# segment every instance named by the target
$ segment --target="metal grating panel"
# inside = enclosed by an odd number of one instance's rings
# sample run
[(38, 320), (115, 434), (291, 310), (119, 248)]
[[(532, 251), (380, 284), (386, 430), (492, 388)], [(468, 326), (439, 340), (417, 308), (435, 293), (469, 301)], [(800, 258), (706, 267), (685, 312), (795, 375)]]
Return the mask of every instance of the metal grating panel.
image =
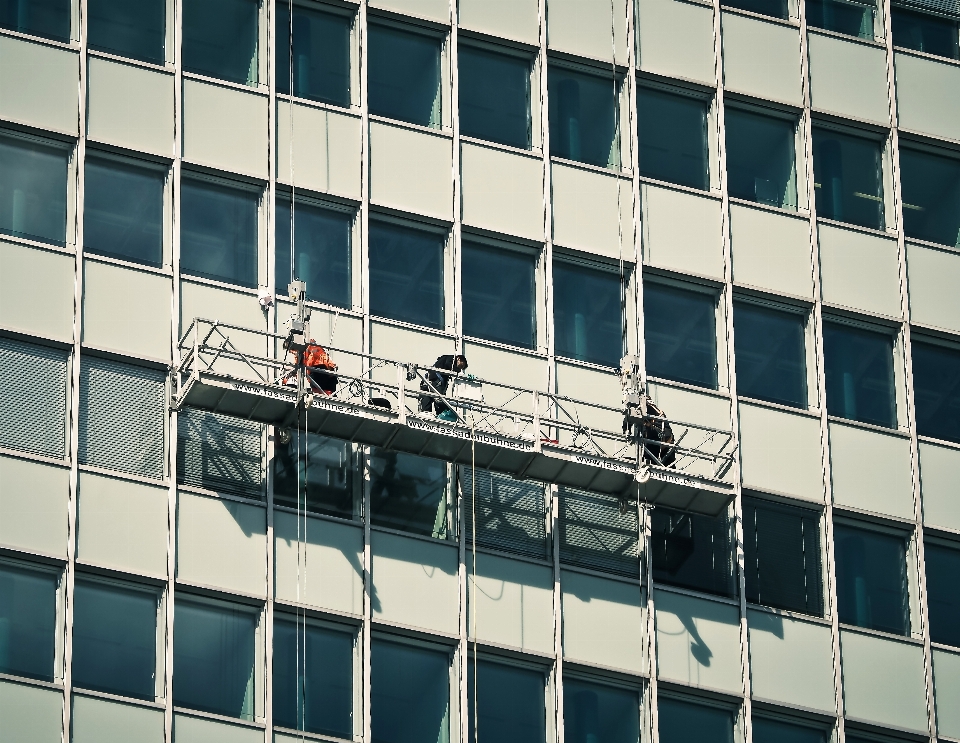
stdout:
[(177, 479), (179, 483), (246, 497), (258, 498), (262, 496), (262, 468), (263, 464), (262, 425), (244, 420), (193, 408), (185, 408), (178, 417), (177, 434)]
[(60, 459), (66, 457), (66, 425), (67, 351), (0, 337), (0, 447)]
[(563, 563), (636, 578), (640, 578), (639, 539), (639, 519), (636, 505), (630, 504), (622, 513), (619, 500), (616, 496), (566, 488), (560, 488), (560, 558)]
[(165, 399), (164, 373), (157, 371), (98, 357), (82, 358), (80, 377), (79, 444), (79, 463), (157, 479), (163, 478), (165, 445), (164, 435)]
[[(546, 530), (545, 488), (542, 483), (516, 480), (509, 476), (478, 469), (476, 473), (476, 486), (477, 546), (506, 551), (530, 557), (543, 559), (548, 556), (548, 544)], [(471, 504), (473, 493), (472, 467), (461, 466), (460, 471), (460, 483), (463, 499), (467, 543), (472, 543), (473, 525), (473, 511)]]
[(960, 19), (960, 0), (894, 0), (894, 5), (902, 8), (923, 12), (928, 12)]

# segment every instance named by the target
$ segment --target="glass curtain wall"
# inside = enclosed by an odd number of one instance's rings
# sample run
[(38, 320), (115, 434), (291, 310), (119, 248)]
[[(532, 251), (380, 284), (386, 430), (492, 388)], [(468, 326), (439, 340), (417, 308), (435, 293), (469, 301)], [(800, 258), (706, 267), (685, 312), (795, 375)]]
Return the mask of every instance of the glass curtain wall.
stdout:
[(499, 53), (462, 44), (458, 50), (459, 98), (460, 129), (463, 136), (473, 137), (523, 149), (531, 149), (531, 108), (530, 104), (531, 84), (530, 61), (524, 57)]
[(639, 88), (637, 99), (637, 106), (639, 149), (639, 167), (641, 176), (702, 190), (709, 190), (710, 186), (707, 128), (709, 102), (699, 98), (653, 89)]
[(88, 26), (87, 30), (89, 47), (101, 51), (159, 65), (165, 62), (167, 0), (138, 0), (134, 3), (127, 0), (87, 0)]
[(536, 255), (501, 249), (464, 241), (461, 253), (462, 258), (461, 271), (463, 314), (463, 330), (465, 335), (529, 349), (536, 348)]
[(447, 652), (415, 645), (402, 644), (374, 638), (371, 643), (371, 727), (373, 743), (451, 743), (450, 697), (450, 657)]
[(471, 658), (468, 669), (468, 734), (467, 739), (479, 743), (546, 743), (545, 704), (545, 675), (542, 671), (483, 660), (476, 661)]
[(276, 59), (277, 68), (276, 83), (277, 92), (290, 95), (290, 81), (292, 76), (294, 96), (346, 107), (351, 104), (350, 47), (352, 20), (350, 16), (319, 11), (293, 3), (293, 63), (290, 58), (290, 3), (286, 0), (277, 0), (276, 5), (277, 21), (276, 32), (277, 36)]
[(813, 127), (813, 155), (816, 209), (819, 217), (880, 230), (884, 228), (884, 198), (882, 178), (882, 147), (880, 142), (827, 129)]
[(444, 328), (444, 257), (446, 236), (391, 224), (371, 222), (369, 232), (370, 311), (374, 315), (435, 328)]
[(369, 109), (371, 114), (432, 128), (441, 128), (441, 61), (443, 44), (441, 39), (424, 34), (402, 30), (396, 27), (371, 24), (368, 31), (369, 65), (368, 69)]
[(897, 424), (893, 359), (894, 339), (889, 335), (836, 322), (824, 321), (823, 329), (827, 407), (830, 415), (894, 429)]
[(606, 168), (620, 168), (620, 151), (618, 118), (620, 79), (605, 78), (551, 65), (548, 71), (548, 89), (551, 155)]
[(553, 266), (554, 314), (555, 350), (559, 356), (606, 366), (618, 366), (624, 352), (624, 320), (622, 308), (622, 295), (625, 278), (621, 279), (617, 274), (556, 260)]
[(48, 146), (30, 140), (1, 137), (0, 142), (0, 233), (17, 237), (64, 246), (66, 242), (68, 153), (66, 149)]
[(718, 388), (717, 336), (715, 310), (717, 300), (713, 295), (653, 282), (645, 282), (643, 297), (647, 371), (652, 376), (714, 389)]
[(728, 189), (731, 197), (791, 210), (797, 209), (796, 144), (796, 124), (792, 121), (758, 114), (734, 108), (726, 108), (725, 123), (727, 153)]
[(182, 62), (185, 71), (255, 87), (259, 81), (259, 32), (260, 0), (183, 0), (182, 36)]
[(62, 42), (70, 42), (71, 32), (71, 0), (7, 0), (0, 4), (0, 28)]
[(54, 680), (54, 668), (56, 652), (56, 627), (59, 583), (59, 575), (51, 571), (36, 570), (9, 563), (0, 563), (0, 673), (35, 679), (50, 682)]

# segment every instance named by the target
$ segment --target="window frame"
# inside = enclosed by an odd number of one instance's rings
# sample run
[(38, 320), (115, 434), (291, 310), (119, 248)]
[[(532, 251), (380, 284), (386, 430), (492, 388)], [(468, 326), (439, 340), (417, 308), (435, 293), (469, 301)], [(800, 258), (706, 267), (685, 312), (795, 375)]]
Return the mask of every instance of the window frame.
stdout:
[[(660, 698), (685, 704), (705, 707), (730, 713), (732, 721), (733, 740), (737, 742), (745, 740), (745, 710), (741, 699), (737, 698), (729, 699), (707, 689), (701, 689), (681, 686), (670, 682), (659, 681), (657, 691), (658, 703)], [(659, 739), (659, 719), (657, 734)], [(735, 601), (726, 603), (738, 603)]]
[[(272, 48), (268, 46), (272, 40), (271, 28), (268, 27), (268, 7), (271, 0), (257, 0), (257, 38), (255, 51), (257, 58), (256, 64), (257, 82), (253, 84), (232, 81), (212, 76), (207, 73), (188, 71), (183, 64), (181, 50), (181, 58), (182, 76), (184, 80), (189, 79), (198, 80), (204, 82), (212, 82), (220, 86), (245, 91), (254, 91), (263, 94), (268, 94), (271, 88), (268, 72), (268, 65), (272, 65), (274, 56)], [(183, 42), (183, 14), (169, 26), (176, 26), (180, 31), (182, 48)], [(173, 2), (176, 9), (176, 0), (167, 0), (168, 4)], [(271, 20), (270, 26), (275, 23)], [(172, 13), (168, 13), (168, 19)], [(173, 65), (172, 61), (168, 64)]]
[[(960, 338), (953, 337), (948, 335), (941, 336), (911, 325), (912, 332), (910, 342), (910, 362), (911, 402), (914, 410), (913, 419), (916, 427), (916, 386), (913, 365), (913, 343), (919, 343), (923, 345), (940, 347), (960, 354)], [(946, 439), (940, 439), (927, 435), (917, 432), (918, 440), (955, 447), (960, 443)]]
[(769, 703), (754, 700), (752, 704), (751, 717), (751, 727), (753, 719), (758, 718), (768, 721), (801, 727), (821, 732), (824, 737), (824, 743), (832, 743), (834, 739), (833, 732), (836, 725), (832, 716), (808, 710), (775, 706)]
[[(174, 21), (176, 5), (176, 0), (165, 0), (164, 7), (163, 62), (158, 63), (125, 56), (115, 52), (101, 51), (88, 46), (87, 52), (90, 57), (98, 57), (102, 59), (119, 60), (138, 66), (151, 69), (171, 71), (175, 70), (174, 48), (176, 25)], [(86, 22), (89, 23), (89, 11)], [(74, 3), (75, 7), (80, 3)]]
[[(8, 566), (15, 569), (37, 572), (55, 576), (57, 585), (55, 593), (54, 637), (54, 663), (52, 671), (53, 684), (62, 684), (65, 676), (65, 658), (66, 596), (67, 582), (66, 565), (58, 560), (54, 560), (40, 555), (34, 555), (35, 560), (28, 560), (18, 556), (10, 556), (4, 552), (0, 552), (0, 566)], [(33, 679), (28, 679), (32, 683), (49, 683)], [(16, 676), (15, 678), (28, 678)]]
[[(501, 651), (494, 647), (476, 646), (470, 647), (468, 642), (464, 660), (469, 673), (471, 662), (484, 662), (542, 674), (544, 681), (544, 740), (549, 743), (557, 739), (557, 725), (555, 701), (556, 685), (555, 674), (551, 672), (552, 659), (545, 659), (540, 662), (533, 656), (515, 654), (509, 651)], [(466, 699), (463, 714), (470, 714), (469, 679), (465, 677), (461, 690)], [(562, 716), (562, 707), (559, 712)]]
[[(599, 672), (586, 666), (580, 666), (571, 661), (564, 661), (561, 675), (561, 683), (564, 688), (564, 696), (562, 701), (566, 699), (566, 691), (565, 687), (567, 679), (576, 682), (600, 686), (619, 691), (636, 693), (638, 704), (637, 708), (638, 728), (640, 732), (640, 741), (644, 741), (645, 729), (645, 724), (649, 716), (644, 708), (648, 701), (648, 679), (642, 676), (626, 676), (618, 674), (603, 675)], [(566, 711), (563, 703), (557, 705), (559, 714), (563, 719), (566, 727)], [(644, 589), (642, 599), (646, 604), (646, 593)], [(552, 683), (553, 673), (549, 682)]]
[[(902, 162), (900, 155), (903, 150), (911, 150), (920, 154), (929, 155), (951, 160), (960, 168), (960, 149), (935, 145), (919, 139), (910, 138), (908, 134), (903, 136), (898, 142), (897, 153), (897, 178), (900, 191), (899, 196), (902, 208), (905, 207), (902, 190)], [(904, 233), (905, 243), (931, 247), (941, 250), (957, 252), (960, 248), (960, 235), (958, 235), (958, 245), (947, 245), (909, 236), (905, 231), (905, 224), (899, 226)], [(910, 54), (924, 54), (908, 49), (904, 52)], [(941, 61), (946, 58), (927, 55), (933, 59)], [(960, 19), (957, 20), (958, 26), (960, 28)]]
[[(925, 533), (923, 538), (924, 548), (923, 583), (924, 594), (928, 603), (929, 601), (929, 592), (927, 588), (927, 566), (926, 549), (928, 545), (956, 552), (960, 555), (960, 542), (955, 535), (944, 532), (940, 533), (931, 530)], [(934, 641), (931, 639), (931, 645), (935, 648), (940, 648), (955, 652), (959, 646), (956, 646)], [(928, 618), (927, 632), (930, 633), (929, 626), (929, 615)]]

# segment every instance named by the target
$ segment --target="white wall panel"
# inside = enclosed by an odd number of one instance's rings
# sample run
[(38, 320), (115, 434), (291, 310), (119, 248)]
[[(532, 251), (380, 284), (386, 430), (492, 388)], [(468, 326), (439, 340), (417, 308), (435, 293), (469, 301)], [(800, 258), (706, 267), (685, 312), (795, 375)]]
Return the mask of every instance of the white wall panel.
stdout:
[(538, 0), (459, 0), (459, 23), (461, 27), (479, 31), (491, 35), (514, 39), (536, 46), (539, 42)]
[(889, 122), (885, 48), (810, 32), (808, 45), (810, 61), (811, 106), (816, 110), (841, 114), (854, 118), (885, 124)]
[(922, 441), (919, 444), (921, 488), (924, 524), (933, 527), (945, 528), (960, 531), (960, 497), (958, 497), (958, 483), (960, 483), (960, 449), (937, 445)]
[(910, 443), (908, 438), (847, 425), (831, 422), (829, 426), (831, 475), (834, 503), (904, 518), (913, 518), (913, 501), (910, 468)]
[(183, 84), (183, 158), (191, 162), (227, 171), (264, 178), (268, 178), (268, 158), (267, 125), (268, 97), (256, 93), (187, 79)]
[(671, 77), (686, 78), (712, 85), (716, 78), (713, 36), (713, 8), (707, 5), (679, 0), (639, 0), (637, 7), (638, 55), (639, 67), (643, 70)]
[(934, 685), (938, 728), (940, 735), (960, 739), (960, 686), (960, 654), (948, 652), (940, 649), (933, 649)]
[(739, 416), (742, 476), (744, 487), (764, 491), (772, 491), (820, 502), (824, 500), (820, 421), (818, 417), (791, 413), (769, 408), (741, 403)]
[(425, 18), (445, 23), (449, 23), (450, 6), (447, 0), (378, 0), (370, 4), (403, 14)]
[(0, 37), (0, 118), (39, 128), (77, 135), (79, 115), (79, 56), (77, 52), (24, 40), (5, 35)]
[(462, 197), (462, 219), (466, 224), (542, 242), (544, 238), (543, 166), (541, 158), (467, 143), (461, 145)]
[(235, 725), (210, 719), (205, 719), (178, 713), (173, 717), (173, 740), (177, 743), (264, 743), (265, 735), (263, 730), (253, 726)]
[(0, 680), (0, 739), (7, 743), (62, 743), (62, 714), (63, 694), (61, 690), (33, 686)]
[(74, 695), (71, 724), (72, 730), (72, 743), (125, 743), (130, 740), (139, 743), (164, 743), (164, 711), (160, 709), (124, 704), (111, 700)]
[(956, 287), (960, 285), (960, 254), (954, 251), (942, 250), (907, 244), (907, 261), (909, 288), (910, 318), (912, 322), (944, 329), (960, 333), (960, 304), (957, 300)]
[(722, 13), (723, 66), (724, 84), (727, 89), (748, 94), (765, 99), (784, 102), (799, 106), (803, 106), (799, 32), (796, 28), (731, 13)]
[(370, 122), (370, 198), (375, 204), (452, 221), (453, 210), (452, 140), (446, 136), (378, 122)]
[[(72, 341), (74, 301), (75, 259), (69, 254), (32, 248), (26, 246), (0, 241), (0, 325), (25, 333), (68, 342)], [(37, 291), (37, 281), (42, 278), (44, 291)]]
[(896, 86), (898, 106), (899, 126), (905, 129), (921, 132), (942, 138), (960, 140), (960, 67), (945, 61), (939, 61), (903, 53), (895, 53)]
[[(564, 247), (574, 248), (607, 257), (632, 259), (632, 185), (629, 181), (611, 174), (559, 164), (552, 164), (552, 214), (553, 236), (555, 243)], [(618, 197), (620, 214), (618, 219)]]
[(627, 3), (623, 0), (550, 0), (547, 16), (548, 46), (552, 49), (568, 52), (574, 55), (612, 62), (615, 53), (617, 64), (626, 64), (626, 11)]
[(291, 133), (290, 104), (284, 101), (278, 101), (276, 125), (277, 149), (276, 176), (279, 182), (287, 184), (293, 183), (299, 188), (343, 196), (357, 200), (361, 199), (361, 121), (359, 117), (303, 105), (293, 106), (292, 136), (293, 140), (293, 168), (291, 173), (290, 159)]
[(818, 228), (819, 235), (822, 297), (825, 302), (884, 315), (897, 317), (901, 316), (899, 267), (897, 241), (861, 232), (828, 225), (820, 224)]
[(12, 457), (0, 456), (0, 544), (17, 549), (32, 551), (65, 558), (67, 553), (67, 541), (69, 473), (68, 469)]
[(730, 211), (733, 277), (736, 283), (813, 299), (813, 290), (809, 220), (805, 217), (793, 217), (732, 203)]
[(722, 279), (724, 266), (721, 221), (721, 204), (719, 200), (682, 191), (643, 184), (641, 188), (642, 250), (645, 264)]

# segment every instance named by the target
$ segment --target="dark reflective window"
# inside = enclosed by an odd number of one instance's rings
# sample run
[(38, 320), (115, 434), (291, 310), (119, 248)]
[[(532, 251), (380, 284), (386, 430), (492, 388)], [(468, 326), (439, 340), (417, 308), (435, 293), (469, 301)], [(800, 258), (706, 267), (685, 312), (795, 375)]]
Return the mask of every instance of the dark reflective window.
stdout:
[(791, 507), (751, 498), (744, 498), (743, 506), (746, 596), (749, 602), (787, 610), (822, 616), (823, 606), (821, 572), (819, 512)]
[(734, 308), (736, 380), (738, 395), (802, 408), (807, 406), (807, 389), (804, 316), (797, 313), (777, 310), (746, 302), (734, 301)]
[(640, 701), (638, 692), (565, 678), (564, 685), (563, 705), (565, 740), (569, 743), (639, 743)]
[(481, 660), (477, 662), (470, 660), (468, 672), (468, 740), (484, 743), (545, 743), (545, 678), (543, 672)]
[(8, 564), (0, 564), (0, 673), (48, 681), (54, 681), (58, 576), (52, 572), (28, 569)]
[(353, 637), (351, 633), (300, 623), (284, 618), (277, 618), (274, 623), (273, 684), (273, 712), (274, 724), (280, 727), (351, 739), (353, 732)]
[(275, 230), (276, 236), (276, 284), (278, 293), (283, 293), (288, 283), (295, 279), (306, 281), (306, 299), (346, 308), (351, 307), (352, 269), (351, 243), (353, 218), (351, 214), (297, 202), (294, 211), (294, 255), (291, 261), (291, 212), (289, 199), (278, 198), (276, 204)]
[(585, 74), (553, 66), (548, 69), (548, 85), (550, 144), (551, 155), (603, 167), (619, 167), (620, 161), (617, 121), (620, 80)]
[(183, 28), (182, 55), (184, 70), (241, 84), (257, 85), (258, 78), (259, 0), (183, 0)]
[(252, 721), (255, 711), (255, 640), (258, 617), (252, 610), (222, 604), (202, 603), (178, 597), (175, 603), (173, 700), (175, 706), (198, 710)]
[(156, 664), (158, 596), (154, 593), (142, 590), (124, 588), (100, 582), (76, 581), (74, 601), (72, 672), (74, 686), (124, 696), (153, 701), (156, 695)]
[(370, 223), (369, 233), (370, 309), (374, 315), (441, 329), (445, 322), (444, 309), (443, 273), (445, 235), (382, 223)]
[(447, 653), (435, 651), (374, 639), (371, 644), (371, 717), (372, 739), (375, 743), (450, 743), (449, 681), (450, 661)]
[(960, 443), (960, 349), (913, 341), (912, 346), (913, 372), (917, 429), (919, 434)]
[(288, 2), (276, 3), (277, 19), (277, 70), (276, 83), (278, 93), (290, 94), (290, 78), (292, 73), (294, 96), (325, 102), (345, 107), (350, 106), (350, 36), (352, 20), (349, 16), (320, 12), (294, 4), (293, 19), (293, 65), (291, 71), (290, 54), (290, 14)]
[(6, 0), (0, 4), (0, 27), (21, 33), (48, 38), (64, 42), (70, 41), (71, 9), (71, 0)]
[[(546, 531), (546, 507), (544, 485), (530, 480), (516, 480), (508, 475), (477, 469), (467, 466), (460, 466), (459, 471), (459, 482), (464, 512), (467, 543), (472, 544), (475, 533), (478, 546), (544, 559), (548, 557), (549, 544)], [(474, 529), (474, 513), (476, 517), (476, 525)], [(475, 494), (476, 506), (472, 503)]]
[(599, 493), (565, 487), (561, 487), (559, 491), (560, 511), (558, 520), (561, 564), (569, 564), (633, 578), (641, 578), (641, 566), (639, 542), (640, 527), (637, 509), (621, 509), (620, 500), (616, 495)]
[(918, 51), (955, 60), (960, 58), (960, 24), (958, 20), (911, 11), (894, 5), (891, 9), (892, 35), (895, 46)]
[(529, 150), (531, 144), (530, 93), (530, 61), (521, 57), (498, 53), (462, 45), (458, 52), (460, 134)]
[(891, 428), (897, 427), (893, 361), (893, 338), (886, 334), (853, 327), (840, 323), (825, 321), (823, 327), (827, 406), (830, 415)]
[(909, 634), (909, 617), (906, 570), (906, 543), (904, 537), (837, 524), (834, 529), (838, 610), (839, 622), (846, 624), (903, 635)]
[(441, 538), (449, 537), (447, 498), (447, 468), (444, 462), (388, 450), (372, 449), (369, 461), (371, 524)]
[(618, 366), (624, 350), (622, 300), (622, 283), (620, 277), (614, 273), (557, 261), (553, 263), (554, 325), (556, 355), (607, 366)]
[(258, 231), (258, 194), (198, 181), (183, 180), (181, 191), (181, 268), (184, 273), (252, 288), (257, 286)]
[(709, 189), (707, 122), (708, 102), (704, 100), (655, 90), (639, 88), (637, 104), (639, 147), (639, 168), (642, 176), (705, 190)]
[(63, 246), (66, 242), (66, 215), (68, 154), (65, 149), (53, 148), (26, 141), (0, 138), (0, 233)]
[(854, 0), (806, 0), (806, 15), (808, 24), (812, 27), (820, 28), (848, 35), (866, 39), (874, 39), (874, 21), (876, 14), (876, 9), (873, 2), (858, 2)]
[(354, 487), (358, 469), (355, 455), (351, 443), (311, 433), (305, 434), (294, 429), (288, 442), (276, 441), (273, 464), (274, 480), (274, 499), (276, 504), (296, 508), (298, 504), (297, 491), (298, 482), (300, 489), (300, 507), (312, 512), (349, 518), (354, 514)]
[(789, 12), (787, 0), (724, 0), (723, 5), (777, 18), (787, 20), (789, 16)]
[(90, 252), (156, 267), (161, 266), (163, 259), (163, 206), (165, 177), (163, 172), (129, 165), (109, 160), (87, 159), (85, 166), (84, 227), (84, 250)]
[(462, 247), (463, 326), (465, 335), (527, 348), (536, 347), (535, 316), (536, 291), (535, 284), (536, 257), (529, 254), (465, 242)]
[(930, 153), (900, 148), (900, 167), (903, 202), (904, 233), (909, 237), (960, 248), (960, 159), (943, 157)]
[(663, 697), (658, 698), (659, 729), (659, 743), (733, 743), (734, 716), (731, 711), (709, 706), (704, 706)]
[(813, 149), (816, 209), (819, 217), (879, 229), (884, 229), (884, 213), (881, 156), (881, 142), (839, 133), (835, 131), (813, 127)]
[(784, 722), (755, 717), (752, 721), (754, 743), (827, 743), (825, 733), (821, 730), (809, 727), (792, 724)]
[(930, 634), (933, 642), (960, 647), (960, 593), (957, 589), (957, 581), (960, 574), (960, 548), (925, 542), (925, 562)]
[(645, 281), (643, 297), (647, 371), (649, 375), (714, 389), (718, 387), (716, 336), (715, 299), (712, 295)]
[(229, 494), (258, 499), (263, 499), (262, 459), (263, 455), (262, 424), (235, 417), (201, 410), (197, 408), (183, 407), (177, 420), (177, 482)]
[(730, 196), (736, 198), (783, 208), (797, 209), (797, 197), (795, 154), (795, 122), (730, 108), (726, 111), (725, 120), (727, 155), (728, 187)]
[(726, 596), (733, 596), (737, 593), (733, 543), (732, 522), (726, 514), (715, 517), (694, 514), (658, 507), (652, 513), (652, 538), (653, 578), (655, 582)]
[(133, 2), (126, 0), (88, 0), (88, 43), (91, 48), (101, 51), (157, 64), (163, 64), (165, 60), (166, 14), (166, 0), (140, 0)]
[(377, 25), (369, 25), (369, 65), (368, 72), (370, 113), (419, 125), (437, 128), (441, 127), (441, 55), (442, 43), (439, 38)]

